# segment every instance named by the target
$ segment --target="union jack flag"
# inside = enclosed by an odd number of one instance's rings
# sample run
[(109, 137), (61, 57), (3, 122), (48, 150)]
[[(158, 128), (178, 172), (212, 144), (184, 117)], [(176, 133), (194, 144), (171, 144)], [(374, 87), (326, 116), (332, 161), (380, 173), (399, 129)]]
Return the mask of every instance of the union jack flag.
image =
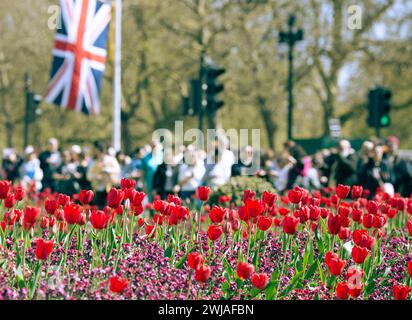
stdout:
[(99, 114), (100, 106), (99, 94), (106, 60), (107, 52), (106, 48), (111, 16), (111, 5), (97, 0), (60, 0), (61, 8), (61, 22), (55, 36), (55, 44), (53, 52), (53, 60), (50, 80), (45, 100), (65, 108), (88, 114)]

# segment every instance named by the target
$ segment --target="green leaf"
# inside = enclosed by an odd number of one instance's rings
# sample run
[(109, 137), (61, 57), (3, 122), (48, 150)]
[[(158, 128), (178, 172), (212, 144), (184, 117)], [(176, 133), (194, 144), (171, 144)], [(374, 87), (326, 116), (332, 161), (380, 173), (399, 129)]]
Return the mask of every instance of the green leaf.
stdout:
[(324, 284), (325, 284), (325, 276), (323, 270), (319, 261), (318, 259), (317, 261), (318, 269), (320, 277), (321, 282)]
[(31, 299), (34, 297), (34, 293), (40, 278), (41, 272), (41, 264), (39, 261), (36, 267), (34, 276), (31, 281), (30, 283), (29, 292), (29, 298)]
[(24, 288), (26, 286), (25, 283), (23, 275), (21, 268), (21, 267), (19, 264), (16, 270), (16, 280), (19, 287), (20, 288)]
[(318, 261), (314, 261), (307, 272), (304, 277), (305, 280), (309, 280), (307, 279), (311, 278), (315, 271), (318, 265)]
[(172, 244), (165, 250), (164, 255), (166, 257), (171, 258), (173, 254), (174, 245)]
[(260, 290), (256, 288), (253, 288), (251, 292), (252, 299), (253, 298), (255, 298), (260, 292)]
[(226, 272), (230, 278), (232, 278), (234, 274), (234, 272), (230, 264), (225, 257), (222, 261), (224, 267)]
[(282, 291), (279, 297), (280, 298), (284, 297), (290, 292), (294, 289), (301, 277), (301, 272), (299, 272), (294, 275), (294, 276), (287, 287)]
[(259, 260), (258, 262), (259, 255), (261, 248), (261, 242), (259, 242), (258, 248), (254, 251), (253, 260), (252, 262), (256, 269), (258, 269), (258, 264)]
[(179, 260), (175, 266), (175, 268), (180, 269), (182, 268), (187, 259), (187, 257), (190, 252), (187, 253)]
[(236, 278), (235, 282), (236, 282), (238, 290), (239, 289), (243, 286), (244, 282), (244, 281), (239, 278)]
[(311, 239), (309, 239), (308, 241), (307, 248), (306, 246), (303, 258), (303, 262), (302, 269), (305, 271), (309, 260), (310, 254), (312, 250), (311, 243)]
[(230, 285), (228, 281), (225, 281), (222, 286), (222, 291), (225, 295), (228, 298), (230, 294)]
[(316, 227), (315, 233), (315, 237), (317, 242), (317, 246), (319, 253), (319, 255), (323, 255), (324, 249), (324, 245), (322, 239), (319, 237), (318, 230)]
[(266, 288), (265, 291), (266, 299), (268, 300), (272, 300), (274, 298), (276, 291), (277, 285), (278, 284), (274, 282), (270, 282)]
[(108, 234), (109, 242), (109, 246), (106, 255), (106, 261), (108, 261), (115, 245), (115, 229), (112, 228), (109, 232)]
[(283, 233), (282, 246), (282, 252), (285, 252), (286, 251), (287, 243), (287, 234), (285, 233)]

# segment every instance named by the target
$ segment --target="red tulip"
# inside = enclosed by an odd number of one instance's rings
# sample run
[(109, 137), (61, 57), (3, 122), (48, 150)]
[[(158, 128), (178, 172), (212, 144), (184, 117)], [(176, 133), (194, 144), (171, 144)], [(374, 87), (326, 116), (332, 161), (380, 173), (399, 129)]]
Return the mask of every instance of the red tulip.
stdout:
[(335, 235), (339, 233), (341, 226), (342, 219), (340, 215), (333, 216), (335, 215), (331, 214), (330, 214), (327, 222), (328, 232), (333, 235)]
[(245, 201), (244, 211), (245, 210), (247, 215), (250, 217), (255, 218), (261, 214), (264, 210), (264, 209), (260, 200), (256, 199), (249, 199)]
[(203, 265), (200, 265), (195, 271), (195, 277), (196, 281), (203, 283), (207, 282), (211, 275), (211, 267)]
[(11, 186), (11, 182), (9, 181), (2, 180), (1, 182), (0, 180), (0, 199), (6, 199), (7, 195), (9, 192)]
[(411, 261), (407, 263), (408, 272), (410, 277), (412, 277), (412, 261)]
[(163, 214), (165, 209), (167, 205), (167, 202), (166, 202), (162, 200), (154, 200), (153, 202), (153, 206), (154, 210), (159, 212)]
[(325, 262), (328, 267), (328, 268), (332, 275), (337, 276), (338, 276), (342, 273), (343, 269), (346, 264), (346, 261), (342, 259), (336, 254), (331, 252), (327, 252), (325, 256)]
[(182, 199), (180, 197), (170, 194), (167, 197), (167, 201), (170, 203), (172, 203), (176, 205), (181, 205), (182, 203)]
[(59, 203), (55, 200), (51, 200), (47, 198), (45, 201), (44, 205), (45, 209), (48, 214), (53, 215), (58, 208), (59, 207)]
[(309, 206), (310, 220), (315, 221), (317, 221), (319, 219), (321, 211), (321, 208), (317, 206), (311, 205)]
[(213, 206), (211, 210), (209, 212), (209, 216), (212, 222), (215, 223), (220, 223), (222, 222), (224, 218), (226, 213), (226, 209), (221, 207), (215, 206)]
[(287, 216), (289, 214), (290, 210), (287, 208), (282, 207), (278, 208), (278, 211), (281, 216)]
[(396, 208), (400, 211), (404, 211), (406, 207), (406, 199), (402, 198), (398, 198), (397, 201), (397, 203)]
[(18, 214), (16, 214), (15, 210), (10, 210), (12, 211), (8, 211), (4, 214), (3, 221), (4, 223), (10, 226), (14, 225), (14, 223), (18, 220), (19, 220)]
[(143, 218), (139, 218), (138, 221), (138, 227), (142, 227), (145, 223), (145, 220)]
[(142, 206), (142, 202), (145, 197), (146, 197), (146, 193), (145, 193), (141, 191), (136, 191), (135, 193), (134, 191), (133, 197), (134, 198), (130, 199), (132, 205), (136, 207), (138, 207)]
[(374, 237), (370, 236), (366, 230), (358, 230), (358, 229), (354, 231), (352, 236), (355, 244), (360, 247), (364, 247), (370, 250), (371, 250), (376, 241), (376, 240)]
[(62, 209), (57, 209), (54, 214), (54, 215), (58, 221), (63, 221), (64, 217), (64, 210)]
[(262, 195), (262, 199), (263, 203), (265, 203), (268, 207), (272, 207), (275, 203), (277, 198), (277, 196), (276, 194), (265, 191), (264, 191)]
[(64, 207), (65, 205), (69, 204), (70, 200), (70, 197), (68, 195), (62, 194), (58, 194), (57, 196), (57, 200), (60, 206)]
[(115, 188), (111, 188), (107, 195), (107, 204), (109, 207), (114, 209), (119, 207), (121, 202), (123, 199), (123, 191)]
[(253, 265), (246, 262), (239, 262), (236, 270), (238, 278), (242, 279), (240, 280), (245, 280), (249, 279), (254, 272), (254, 267)]
[(375, 215), (374, 219), (373, 220), (373, 227), (377, 229), (381, 228), (385, 225), (386, 221), (386, 217), (382, 215)]
[(154, 230), (155, 226), (153, 225), (147, 225), (145, 229), (146, 235), (150, 236), (150, 238), (154, 238), (155, 234), (156, 234), (156, 230)]
[(4, 200), (4, 207), (7, 208), (13, 208), (16, 203), (16, 199), (14, 195), (10, 193), (9, 192)]
[(407, 227), (409, 235), (410, 236), (412, 236), (412, 220), (408, 220), (407, 223)]
[(368, 212), (368, 213), (373, 215), (377, 214), (378, 210), (378, 206), (376, 202), (374, 201), (368, 201), (367, 206), (366, 204), (366, 208)]
[(46, 241), (40, 238), (40, 239), (37, 240), (36, 245), (36, 252), (35, 250), (36, 258), (39, 260), (47, 260), (47, 259), (50, 255), (52, 251), (54, 240)]
[(394, 285), (393, 288), (393, 295), (395, 300), (406, 300), (409, 294), (410, 290), (411, 290), (409, 286), (405, 285), (406, 286), (400, 285)]
[(337, 284), (336, 289), (336, 295), (340, 300), (344, 300), (348, 299), (349, 293), (349, 289), (347, 284), (341, 282)]
[(225, 203), (230, 202), (232, 199), (233, 198), (229, 195), (221, 195), (220, 197), (219, 195), (218, 202), (222, 204)]
[(25, 196), (25, 192), (23, 188), (19, 186), (17, 187), (15, 187), (13, 191), (16, 201), (21, 201)]
[(357, 284), (358, 285), (353, 285), (349, 283), (348, 285), (349, 291), (349, 295), (354, 298), (356, 298), (360, 295), (362, 291), (364, 286), (363, 283)]
[(259, 229), (263, 231), (264, 231), (268, 230), (271, 226), (272, 223), (272, 219), (268, 217), (263, 216), (259, 216), (258, 220), (258, 224), (257, 224)]
[(289, 216), (285, 216), (285, 217), (283, 221), (283, 231), (287, 234), (295, 234), (299, 223), (299, 219)]
[(397, 209), (389, 209), (386, 213), (388, 217), (388, 218), (392, 219), (395, 218), (398, 212)]
[(95, 229), (100, 230), (104, 229), (107, 227), (110, 216), (105, 213), (104, 211), (98, 210), (93, 210), (90, 215), (90, 222)]
[(222, 226), (210, 225), (207, 232), (208, 238), (213, 241), (217, 240), (222, 235), (223, 231)]
[(336, 188), (336, 195), (337, 195), (339, 199), (346, 199), (349, 194), (350, 190), (350, 186), (342, 185), (343, 184), (338, 184), (338, 186)]
[(204, 202), (208, 200), (211, 190), (208, 186), (199, 186), (197, 189), (197, 196), (199, 200)]
[(136, 181), (132, 179), (123, 179), (125, 178), (121, 179), (120, 184), (122, 190), (129, 189), (135, 189), (136, 187)]
[(65, 206), (64, 205), (63, 211), (64, 209), (64, 218), (67, 223), (73, 225), (73, 224), (77, 224), (81, 218), (81, 213), (82, 209), (79, 205), (75, 204), (69, 204)]
[(50, 216), (48, 219), (49, 223), (49, 227), (51, 228), (55, 225), (56, 221), (56, 220), (55, 216)]
[(329, 215), (333, 214), (326, 208), (321, 208), (321, 212), (320, 214), (323, 219), (326, 219)]
[(192, 252), (188, 254), (187, 259), (188, 264), (190, 268), (195, 270), (200, 266), (202, 265), (203, 261), (203, 256), (196, 252)]
[(352, 220), (359, 223), (362, 217), (362, 212), (363, 214), (362, 210), (357, 209), (353, 209), (352, 212)]
[(350, 207), (342, 205), (338, 207), (338, 213), (341, 217), (345, 217), (345, 218), (349, 217), (350, 212), (352, 211)]
[(296, 211), (295, 210), (294, 216), (299, 217), (300, 223), (304, 223), (310, 219), (310, 210), (308, 206), (302, 206), (301, 208)]
[(351, 195), (353, 199), (356, 199), (361, 197), (363, 193), (363, 187), (361, 186), (356, 185), (352, 186), (352, 191)]
[(294, 204), (298, 204), (301, 200), (303, 196), (303, 194), (300, 190), (294, 189), (293, 189), (288, 192), (288, 198), (290, 202)]
[(27, 206), (24, 211), (24, 217), (23, 219), (24, 229), (27, 230), (33, 227), (35, 224), (40, 214), (40, 209), (36, 207), (31, 207)]
[(267, 286), (269, 282), (269, 277), (267, 274), (263, 273), (257, 274), (259, 273), (256, 273), (252, 275), (251, 281), (254, 286), (258, 289), (260, 290), (264, 290)]
[(245, 191), (244, 189), (243, 196), (243, 201), (245, 204), (247, 200), (250, 200), (255, 198), (256, 194), (256, 192), (252, 190), (248, 189), (246, 189)]
[(124, 200), (129, 199), (129, 201), (133, 201), (133, 199), (137, 191), (134, 189), (122, 189), (123, 193), (123, 196)]
[(128, 284), (128, 280), (122, 278), (118, 276), (112, 276), (110, 279), (110, 285), (109, 287), (110, 291), (111, 291), (115, 293), (121, 293), (127, 288)]
[(39, 224), (42, 229), (47, 229), (49, 226), (49, 219), (45, 216), (40, 219), (40, 223)]
[(372, 214), (368, 214), (370, 213), (363, 215), (363, 226), (368, 229), (373, 227), (375, 216)]
[(339, 239), (344, 240), (348, 239), (349, 238), (351, 233), (349, 228), (344, 227), (346, 228), (341, 228), (338, 234), (339, 238)]
[(79, 193), (79, 200), (81, 204), (86, 205), (90, 203), (93, 200), (94, 194), (92, 190), (81, 190)]
[(362, 264), (365, 260), (369, 252), (369, 251), (367, 248), (356, 246), (355, 245), (352, 249), (352, 257), (355, 263)]

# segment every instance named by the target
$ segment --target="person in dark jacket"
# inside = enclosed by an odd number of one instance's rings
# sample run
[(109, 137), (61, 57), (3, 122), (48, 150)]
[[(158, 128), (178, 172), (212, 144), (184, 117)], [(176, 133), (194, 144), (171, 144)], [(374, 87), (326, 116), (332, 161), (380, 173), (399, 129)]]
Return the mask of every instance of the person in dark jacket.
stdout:
[(332, 153), (326, 160), (329, 170), (328, 185), (335, 188), (338, 184), (349, 185), (353, 185), (357, 183), (357, 168), (358, 158), (355, 152), (351, 147), (351, 143), (347, 140), (340, 140), (338, 146), (337, 151)]
[(11, 181), (13, 184), (19, 177), (19, 169), (23, 161), (17, 154), (14, 150), (9, 148), (10, 149), (4, 149), (3, 152), (3, 156), (2, 165), (3, 175), (1, 178), (5, 180)]
[(162, 199), (166, 198), (168, 194), (174, 194), (179, 192), (178, 179), (179, 169), (178, 165), (176, 165), (172, 155), (168, 155), (170, 154), (166, 152), (164, 162), (158, 166), (154, 175), (153, 180), (153, 190), (155, 194), (159, 195)]
[(55, 181), (53, 177), (54, 174), (60, 166), (62, 162), (61, 154), (58, 149), (58, 140), (54, 138), (50, 138), (48, 142), (47, 150), (43, 151), (39, 156), (40, 163), (40, 167), (43, 171), (42, 190), (49, 189), (53, 192), (55, 189)]
[(373, 148), (369, 153), (368, 151), (368, 157), (366, 161), (364, 161), (360, 168), (359, 177), (359, 184), (363, 186), (364, 189), (370, 191), (369, 197), (371, 200), (379, 188), (385, 192), (388, 184), (390, 184), (387, 165), (382, 161), (383, 150), (382, 146), (378, 145)]
[(304, 160), (306, 153), (304, 149), (293, 141), (287, 141), (284, 145), (285, 150), (290, 156), (291, 162), (293, 163), (293, 167), (289, 170), (288, 175), (287, 189), (289, 190), (293, 188), (298, 177), (302, 176), (305, 165), (304, 164)]
[(387, 169), (387, 179), (393, 184), (395, 191), (399, 193), (404, 197), (409, 197), (412, 193), (412, 166), (411, 162), (406, 161), (399, 156), (398, 151), (400, 144), (400, 142), (398, 138), (394, 136), (389, 136), (386, 141), (384, 148), (384, 152), (382, 162)]

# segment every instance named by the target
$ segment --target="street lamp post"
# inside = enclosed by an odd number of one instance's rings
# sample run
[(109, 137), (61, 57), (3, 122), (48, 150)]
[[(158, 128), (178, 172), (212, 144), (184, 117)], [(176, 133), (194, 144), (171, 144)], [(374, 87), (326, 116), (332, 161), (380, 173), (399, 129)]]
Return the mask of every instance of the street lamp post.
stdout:
[(24, 133), (23, 138), (24, 136), (23, 145), (23, 150), (29, 143), (29, 135), (30, 115), (32, 98), (31, 85), (32, 81), (31, 79), (31, 75), (28, 71), (25, 74), (25, 105), (24, 126)]
[(288, 122), (287, 135), (289, 141), (293, 138), (292, 132), (293, 118), (293, 49), (296, 42), (303, 40), (303, 30), (299, 29), (295, 32), (293, 31), (293, 27), (295, 23), (296, 18), (294, 15), (290, 15), (288, 22), (288, 32), (280, 31), (279, 34), (279, 43), (287, 43), (289, 48), (288, 55), (288, 60), (289, 64), (288, 69), (288, 84), (287, 88), (288, 92)]

